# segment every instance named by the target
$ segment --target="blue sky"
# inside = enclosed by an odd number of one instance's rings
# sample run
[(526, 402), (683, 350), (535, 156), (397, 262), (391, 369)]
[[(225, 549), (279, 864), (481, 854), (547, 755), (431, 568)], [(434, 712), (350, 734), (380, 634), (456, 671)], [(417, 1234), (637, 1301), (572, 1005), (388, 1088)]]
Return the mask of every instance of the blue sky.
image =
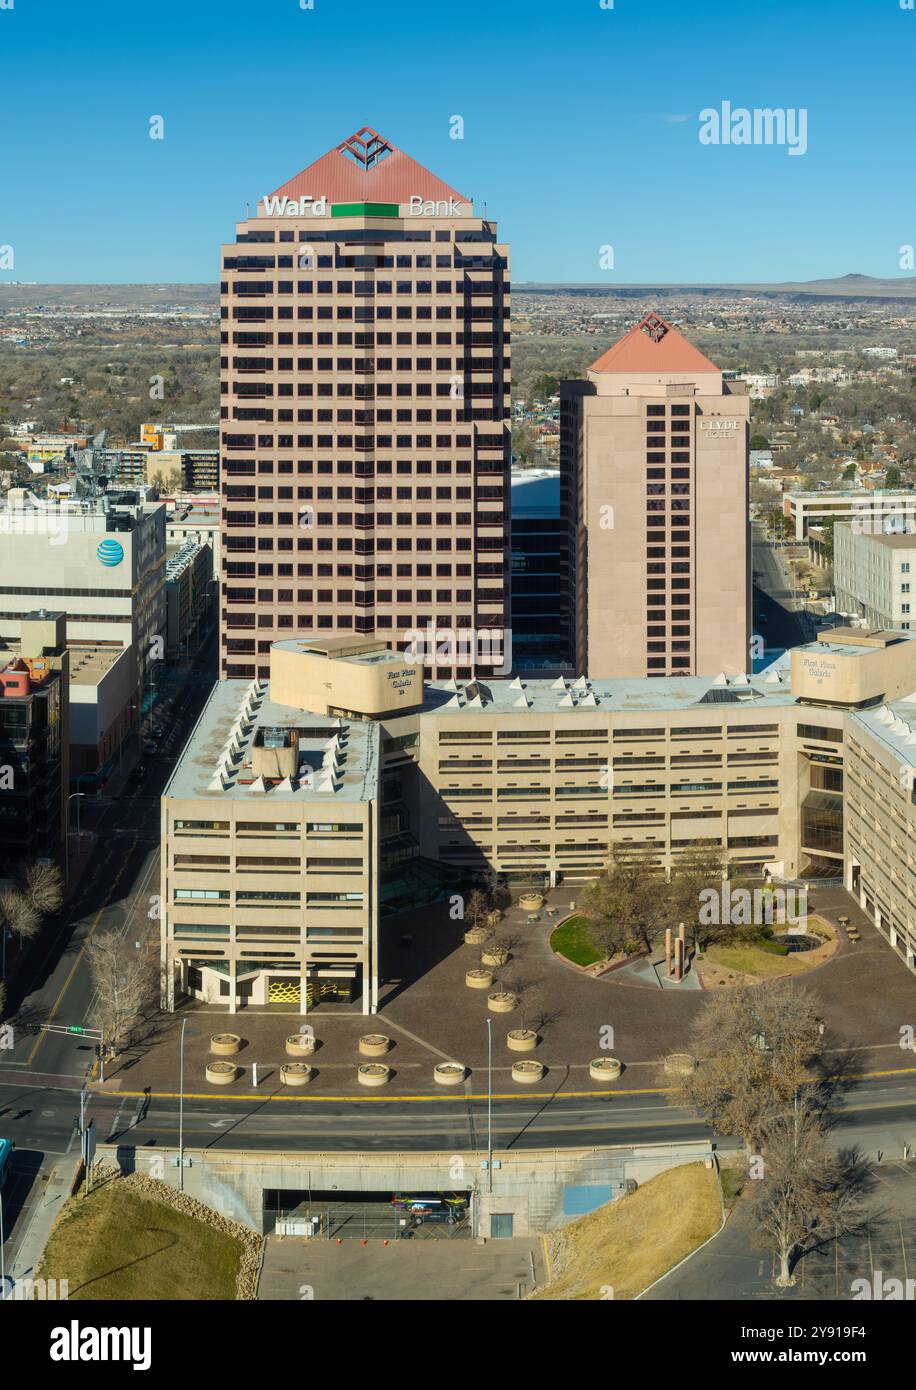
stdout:
[[(913, 166), (916, 12), (901, 10), (899, 0), (755, 0), (615, 0), (611, 10), (592, 0), (314, 0), (314, 10), (301, 10), (298, 0), (166, 0), (128, 5), (122, 0), (17, 0), (0, 14), (5, 93), (0, 186), (0, 243), (14, 246), (16, 267), (0, 278), (53, 282), (200, 281), (217, 279), (218, 248), (251, 203), (366, 123), (488, 209), (512, 247), (514, 281), (704, 282), (806, 279), (854, 272), (898, 276), (900, 245), (916, 242), (916, 183)], [(777, 146), (702, 146), (699, 113), (726, 100), (734, 107), (806, 108), (809, 150), (800, 158)], [(449, 139), (449, 117), (459, 114), (466, 124), (463, 141)], [(152, 115), (165, 118), (165, 139), (148, 138)], [(614, 271), (598, 267), (603, 245), (614, 246)]]

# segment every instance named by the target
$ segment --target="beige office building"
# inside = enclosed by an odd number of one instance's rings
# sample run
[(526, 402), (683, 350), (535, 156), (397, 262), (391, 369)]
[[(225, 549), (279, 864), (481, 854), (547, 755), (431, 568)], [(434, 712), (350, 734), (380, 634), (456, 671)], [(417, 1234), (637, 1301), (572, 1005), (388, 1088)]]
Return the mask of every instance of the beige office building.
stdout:
[(751, 591), (748, 516), (748, 439), (749, 399), (744, 381), (725, 381), (723, 373), (656, 313), (648, 315), (588, 369), (587, 380), (563, 383), (561, 444), (562, 500), (568, 551), (564, 577), (568, 623), (574, 635), (574, 668), (592, 678), (737, 674), (750, 668)]
[(374, 1010), (379, 994), (379, 925), (383, 912), (432, 900), (409, 893), (428, 886), (431, 865), (449, 892), (464, 891), (479, 877), (511, 884), (583, 883), (603, 870), (613, 844), (637, 852), (667, 871), (699, 841), (714, 845), (745, 873), (847, 882), (910, 969), (916, 961), (916, 635), (840, 628), (789, 654), (762, 675), (619, 680), (423, 681), (419, 664), (400, 660), (378, 640), (289, 640), (272, 648), (271, 683), (219, 682), (163, 797), (162, 951), (171, 1004), (176, 988), (230, 1008), (284, 1001), (306, 1011), (337, 999)]
[(861, 527), (854, 521), (836, 523), (833, 528), (833, 578), (836, 609), (843, 614), (857, 616), (866, 626), (909, 630), (916, 619), (916, 532), (883, 532)]
[(423, 654), (434, 673), (462, 677), (504, 669), (506, 658), (509, 479), (509, 249), (498, 242), (495, 222), (476, 215), (471, 201), (366, 127), (259, 201), (255, 215), (237, 225), (236, 241), (221, 248), (221, 498), (224, 566), (220, 610), (222, 679), (267, 679), (271, 642), (295, 635), (378, 637), (394, 650)]

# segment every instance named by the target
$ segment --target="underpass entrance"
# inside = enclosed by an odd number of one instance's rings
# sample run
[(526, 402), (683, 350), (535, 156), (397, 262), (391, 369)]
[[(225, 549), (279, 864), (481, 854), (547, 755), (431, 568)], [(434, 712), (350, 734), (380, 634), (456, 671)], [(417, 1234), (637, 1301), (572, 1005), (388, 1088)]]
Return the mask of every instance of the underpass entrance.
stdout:
[(356, 1192), (268, 1189), (264, 1191), (263, 1233), (320, 1239), (445, 1240), (470, 1237), (472, 1233), (472, 1203), (470, 1191), (406, 1192)]

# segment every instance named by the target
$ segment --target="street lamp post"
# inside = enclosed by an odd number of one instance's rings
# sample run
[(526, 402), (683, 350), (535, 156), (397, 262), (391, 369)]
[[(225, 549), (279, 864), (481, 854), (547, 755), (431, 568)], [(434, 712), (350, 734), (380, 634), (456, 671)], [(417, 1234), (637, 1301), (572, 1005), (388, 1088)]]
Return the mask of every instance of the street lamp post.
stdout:
[[(81, 849), (81, 829), (79, 800), (85, 797), (88, 794), (80, 792), (74, 792), (68, 796), (67, 803), (68, 811), (67, 822), (67, 829), (66, 852), (65, 858), (66, 866), (66, 876), (69, 880), (70, 849), (69, 848), (69, 802), (75, 798), (77, 801), (77, 829), (78, 845)], [(4, 950), (4, 963), (5, 961), (5, 948)]]

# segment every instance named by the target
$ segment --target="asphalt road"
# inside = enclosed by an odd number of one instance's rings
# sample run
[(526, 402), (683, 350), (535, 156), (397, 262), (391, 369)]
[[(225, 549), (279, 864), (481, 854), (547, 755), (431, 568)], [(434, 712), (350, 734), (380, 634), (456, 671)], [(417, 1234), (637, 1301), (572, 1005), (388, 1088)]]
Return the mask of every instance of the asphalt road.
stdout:
[[(183, 1137), (188, 1148), (353, 1152), (363, 1150), (419, 1152), (441, 1149), (461, 1151), (486, 1147), (486, 1096), (413, 1101), (364, 1099), (324, 1101), (273, 1097), (268, 1085), (262, 1098), (247, 1101), (185, 1100)], [(670, 1105), (663, 1093), (564, 1096), (560, 1091), (554, 1096), (493, 1100), (494, 1149), (501, 1150), (579, 1146), (666, 1143), (713, 1138), (711, 1131), (690, 1112)], [(916, 1153), (916, 1073), (861, 1078), (852, 1084), (839, 1111), (834, 1134), (837, 1145), (855, 1145), (870, 1153), (901, 1154), (905, 1143)], [(72, 1149), (79, 1109), (79, 1077), (69, 1090), (38, 1085), (24, 1075), (22, 1084), (0, 1084), (0, 1132), (14, 1140), (18, 1150), (58, 1156)], [(169, 1098), (149, 1100), (92, 1094), (87, 1113), (96, 1120), (100, 1140), (138, 1147), (175, 1146), (179, 1136), (179, 1101)], [(735, 1148), (735, 1140), (718, 1138), (719, 1148)]]
[(773, 546), (765, 537), (765, 529), (761, 523), (752, 522), (752, 563), (754, 598), (754, 629), (763, 639), (767, 648), (788, 648), (811, 640), (814, 634), (814, 626), (796, 595), (784, 553)]

